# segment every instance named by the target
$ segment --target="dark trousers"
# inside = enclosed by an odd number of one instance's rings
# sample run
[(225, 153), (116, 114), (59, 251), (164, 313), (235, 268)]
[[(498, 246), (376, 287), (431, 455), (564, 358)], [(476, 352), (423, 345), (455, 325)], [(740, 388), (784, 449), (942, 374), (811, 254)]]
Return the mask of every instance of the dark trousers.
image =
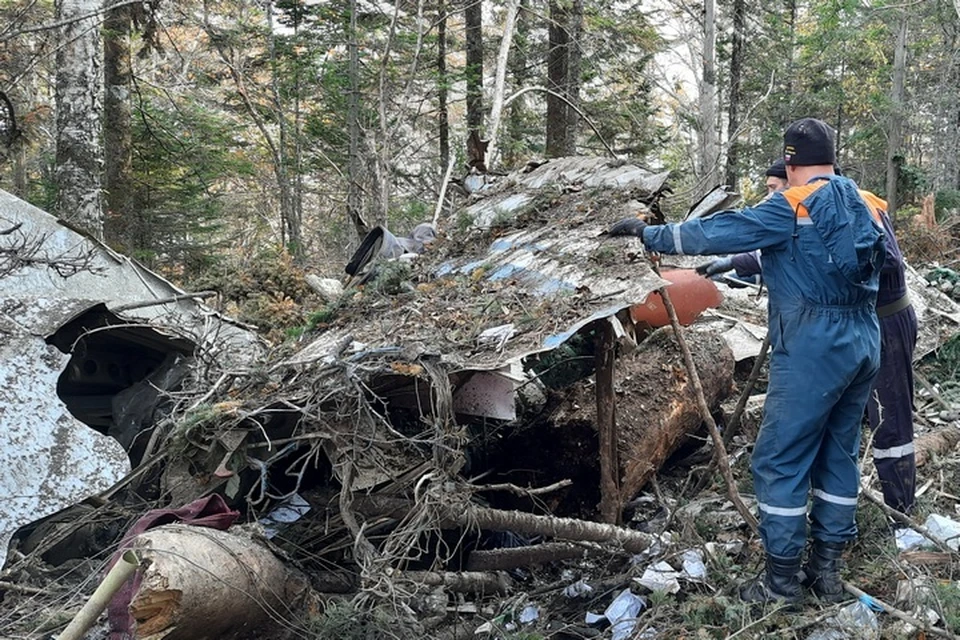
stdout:
[(913, 307), (908, 307), (890, 316), (880, 318), (881, 336), (881, 356), (880, 369), (867, 406), (870, 425), (873, 432), (873, 456), (885, 502), (889, 506), (903, 513), (909, 513), (913, 510), (915, 499), (916, 469), (914, 449), (913, 410), (914, 389), (913, 356), (917, 338), (917, 319)]

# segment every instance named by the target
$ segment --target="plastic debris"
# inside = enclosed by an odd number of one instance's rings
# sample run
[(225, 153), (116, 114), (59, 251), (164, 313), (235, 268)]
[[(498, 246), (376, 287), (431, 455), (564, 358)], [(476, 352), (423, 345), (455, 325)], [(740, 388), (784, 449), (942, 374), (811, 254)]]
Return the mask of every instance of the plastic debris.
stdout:
[(644, 599), (635, 595), (628, 589), (624, 589), (605, 610), (604, 615), (610, 622), (612, 626), (612, 640), (625, 640), (630, 637), (636, 625), (638, 615), (646, 603)]
[(585, 614), (584, 622), (589, 626), (598, 626), (601, 622), (607, 621), (605, 615), (587, 611)]
[(924, 546), (928, 542), (924, 536), (909, 528), (903, 528), (895, 530), (895, 540), (898, 551), (906, 551)]
[(588, 596), (593, 593), (594, 590), (592, 586), (582, 580), (576, 582), (565, 587), (564, 594), (567, 598), (576, 598)]
[(679, 593), (680, 587), (678, 580), (683, 574), (674, 570), (670, 564), (664, 561), (660, 561), (646, 569), (641, 577), (634, 579), (637, 583), (653, 591), (664, 591), (671, 594)]
[(533, 605), (527, 605), (521, 612), (518, 617), (518, 621), (522, 624), (529, 624), (535, 621), (539, 618), (540, 614), (539, 608)]
[(258, 521), (263, 528), (265, 538), (271, 539), (279, 533), (283, 525), (295, 522), (311, 510), (310, 504), (298, 494), (293, 494), (281, 502), (270, 512)]
[(929, 529), (930, 533), (944, 541), (953, 550), (960, 550), (960, 523), (947, 517), (936, 514), (930, 514), (925, 523), (926, 528)]
[(707, 574), (707, 570), (704, 563), (702, 551), (695, 549), (691, 549), (683, 552), (681, 556), (683, 565), (683, 573), (687, 578), (695, 580), (701, 580), (706, 578)]
[(819, 629), (809, 636), (806, 640), (880, 640), (880, 626), (876, 611), (882, 610), (870, 596), (864, 595), (855, 602), (842, 608), (835, 617), (828, 621), (827, 626)]

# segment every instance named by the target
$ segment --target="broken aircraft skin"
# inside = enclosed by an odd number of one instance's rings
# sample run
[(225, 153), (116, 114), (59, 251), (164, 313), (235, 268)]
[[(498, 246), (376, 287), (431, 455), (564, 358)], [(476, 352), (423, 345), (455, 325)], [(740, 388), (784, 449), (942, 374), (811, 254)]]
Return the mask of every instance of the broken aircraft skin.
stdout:
[[(172, 354), (188, 359), (197, 347), (239, 363), (260, 351), (259, 342), (252, 333), (227, 321), (192, 298), (181, 299), (185, 293), (141, 265), (6, 192), (0, 190), (0, 568), (4, 563), (10, 538), (18, 528), (106, 490), (129, 471), (128, 453), (117, 440), (114, 409), (116, 395), (151, 375)], [(126, 435), (128, 443), (136, 439), (136, 433)]]

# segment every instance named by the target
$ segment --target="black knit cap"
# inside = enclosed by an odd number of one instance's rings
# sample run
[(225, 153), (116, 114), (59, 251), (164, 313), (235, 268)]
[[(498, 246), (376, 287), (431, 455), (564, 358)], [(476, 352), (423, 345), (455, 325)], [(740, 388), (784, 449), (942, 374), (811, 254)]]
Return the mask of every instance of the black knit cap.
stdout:
[(769, 167), (765, 173), (765, 177), (773, 177), (785, 180), (787, 179), (786, 166), (783, 159), (778, 159)]
[(784, 134), (784, 158), (785, 164), (799, 166), (822, 165), (833, 165), (836, 159), (835, 150), (835, 131), (828, 125), (822, 121), (812, 118), (804, 118), (790, 124)]

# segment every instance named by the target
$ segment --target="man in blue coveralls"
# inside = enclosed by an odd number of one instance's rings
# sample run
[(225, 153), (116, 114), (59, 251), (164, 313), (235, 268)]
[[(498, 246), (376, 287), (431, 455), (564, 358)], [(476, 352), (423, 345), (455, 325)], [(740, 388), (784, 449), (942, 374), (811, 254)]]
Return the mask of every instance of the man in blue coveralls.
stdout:
[(844, 598), (838, 563), (846, 542), (856, 537), (855, 517), (859, 479), (860, 421), (880, 360), (880, 331), (876, 311), (878, 280), (886, 249), (879, 215), (867, 204), (852, 180), (834, 174), (835, 132), (822, 121), (807, 118), (791, 123), (783, 136), (789, 188), (752, 207), (676, 224), (648, 226), (640, 219), (623, 219), (608, 230), (611, 235), (638, 235), (648, 250), (672, 254), (728, 254), (760, 249), (769, 296), (769, 327), (772, 349), (764, 419), (753, 451), (752, 466), (760, 519), (760, 532), (766, 555), (766, 571), (740, 588), (740, 597), (747, 602), (798, 601), (802, 598), (800, 573), (807, 532), (807, 503), (812, 488), (811, 525), (812, 548), (802, 575), (819, 597), (835, 601)]
[[(905, 271), (906, 266), (887, 213), (887, 202), (868, 192), (860, 192), (868, 204), (880, 214), (886, 236), (886, 255), (880, 276), (877, 306), (877, 313), (881, 329), (881, 354), (880, 369), (867, 405), (870, 426), (874, 433), (872, 452), (885, 503), (892, 508), (909, 515), (915, 506), (916, 469), (914, 447), (913, 403), (914, 393), (913, 356), (917, 340), (918, 322), (908, 294)], [(697, 268), (698, 272), (708, 276), (718, 276), (731, 270), (736, 273), (736, 280), (757, 283), (763, 271), (759, 250), (714, 260)]]

